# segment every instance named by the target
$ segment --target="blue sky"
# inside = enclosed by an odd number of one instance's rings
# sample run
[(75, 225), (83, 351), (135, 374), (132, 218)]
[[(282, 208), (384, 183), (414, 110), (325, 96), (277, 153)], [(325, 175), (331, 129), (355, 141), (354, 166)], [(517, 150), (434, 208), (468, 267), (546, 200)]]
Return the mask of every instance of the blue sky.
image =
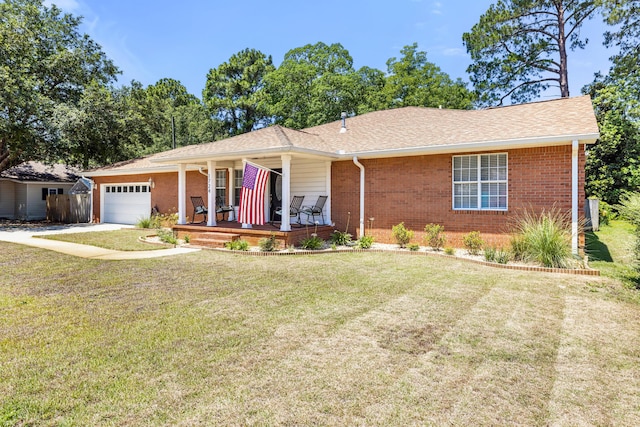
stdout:
[[(49, 0), (71, 14), (84, 16), (82, 30), (97, 42), (123, 72), (119, 79), (119, 83), (129, 83), (133, 78), (146, 86), (166, 77), (180, 80), (192, 94), (200, 97), (209, 69), (217, 67), (243, 48), (254, 48), (272, 56), (275, 64), (279, 64), (289, 49), (320, 41), (327, 44), (340, 43), (350, 52), (356, 68), (366, 65), (386, 71), (386, 60), (399, 54), (401, 47), (417, 42), (420, 50), (426, 51), (428, 59), (452, 77), (468, 81), (466, 69), (470, 61), (462, 43), (462, 33), (469, 31), (494, 0), (407, 0), (381, 1), (343, 0), (304, 1), (276, 0), (269, 2), (253, 0), (220, 1), (216, 0), (185, 0), (181, 2), (162, 0)], [(583, 26), (582, 31), (590, 40), (587, 50), (569, 53), (570, 66), (569, 75), (571, 96), (579, 95), (581, 87), (592, 81), (594, 72), (608, 70), (610, 53), (602, 46), (602, 33), (605, 28), (597, 16)], [(558, 97), (557, 89), (546, 93), (544, 97)]]

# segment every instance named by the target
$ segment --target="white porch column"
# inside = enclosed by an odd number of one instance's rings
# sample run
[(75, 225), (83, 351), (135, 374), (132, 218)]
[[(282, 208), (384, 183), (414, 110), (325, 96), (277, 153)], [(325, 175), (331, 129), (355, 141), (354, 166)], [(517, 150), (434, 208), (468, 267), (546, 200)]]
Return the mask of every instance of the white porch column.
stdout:
[(290, 204), (290, 187), (291, 165), (291, 155), (281, 155), (282, 167), (282, 214), (280, 231), (291, 231), (289, 210)]
[(235, 184), (234, 169), (233, 167), (229, 167), (228, 169), (227, 167), (227, 184), (229, 189), (228, 194), (228, 199), (227, 203), (230, 207), (234, 205), (235, 197)]
[(217, 226), (216, 203), (216, 161), (207, 160), (207, 167), (208, 171), (207, 178), (208, 188), (207, 186), (208, 205), (207, 203), (208, 208), (207, 225), (210, 226)]
[(579, 163), (578, 160), (579, 140), (572, 140), (572, 165), (571, 188), (571, 196), (572, 210), (571, 214), (572, 222), (572, 253), (576, 255), (578, 254), (578, 218), (579, 212), (578, 189), (578, 180), (579, 174), (578, 167)]
[(182, 225), (186, 223), (186, 164), (180, 163), (178, 166), (178, 224)]

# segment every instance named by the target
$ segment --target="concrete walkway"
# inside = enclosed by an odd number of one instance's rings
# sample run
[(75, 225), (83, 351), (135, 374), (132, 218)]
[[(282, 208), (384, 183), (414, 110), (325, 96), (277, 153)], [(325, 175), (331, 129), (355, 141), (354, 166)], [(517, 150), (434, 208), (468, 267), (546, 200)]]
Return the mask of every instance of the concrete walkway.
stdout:
[(120, 251), (101, 248), (93, 246), (39, 238), (33, 236), (99, 231), (109, 231), (133, 227), (128, 225), (108, 224), (72, 224), (68, 225), (47, 226), (41, 227), (18, 226), (0, 227), (0, 241), (15, 243), (41, 248), (84, 258), (110, 260), (124, 260), (154, 258), (190, 253), (200, 250), (191, 248), (177, 248), (143, 251)]

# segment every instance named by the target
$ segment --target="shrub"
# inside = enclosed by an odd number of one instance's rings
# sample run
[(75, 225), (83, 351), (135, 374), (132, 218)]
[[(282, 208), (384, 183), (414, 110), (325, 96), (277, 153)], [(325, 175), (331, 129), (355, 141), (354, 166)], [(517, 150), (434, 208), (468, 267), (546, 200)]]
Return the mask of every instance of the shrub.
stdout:
[(411, 243), (407, 245), (407, 246), (410, 251), (417, 251), (421, 248), (420, 247), (417, 243)]
[(175, 245), (178, 243), (177, 239), (174, 234), (172, 230), (163, 228), (161, 228), (157, 230), (157, 235), (162, 242)]
[(342, 232), (338, 230), (334, 230), (334, 231), (331, 235), (329, 241), (333, 244), (339, 246), (345, 246), (352, 242), (352, 236), (350, 233), (346, 232)]
[(147, 229), (152, 228), (152, 219), (149, 217), (145, 217), (147, 218), (141, 218), (137, 221), (136, 226), (138, 228)]
[(433, 249), (437, 251), (444, 245), (446, 241), (446, 237), (443, 233), (445, 228), (441, 225), (432, 223), (426, 225), (424, 229), (425, 233), (425, 243)]
[(249, 247), (249, 246), (248, 242), (240, 239), (239, 240), (235, 240), (228, 242), (225, 243), (225, 248), (230, 249), (228, 250), (248, 251)]
[(640, 261), (640, 192), (624, 192), (620, 198), (620, 204), (616, 206), (620, 215), (637, 227), (635, 231), (636, 239), (634, 247), (636, 258), (636, 260)]
[(480, 235), (480, 231), (473, 231), (463, 236), (463, 243), (469, 254), (474, 255), (478, 255), (480, 250), (481, 250), (484, 243)]
[(599, 216), (599, 221), (600, 225), (609, 225), (611, 220), (616, 219), (616, 213), (613, 207), (604, 201), (600, 200), (598, 204)]
[[(522, 242), (516, 241), (518, 251), (523, 253), (523, 259), (537, 262), (546, 267), (562, 268), (567, 266), (571, 253), (571, 234), (569, 213), (563, 213), (555, 207), (548, 211), (544, 211), (538, 215), (530, 211), (526, 211), (517, 219), (516, 230)], [(512, 248), (515, 243), (512, 238)]]
[(454, 255), (455, 253), (455, 249), (452, 247), (445, 247), (444, 249), (444, 253), (447, 255)]
[(400, 248), (404, 248), (410, 241), (413, 237), (414, 233), (413, 231), (408, 229), (404, 226), (404, 222), (401, 223), (392, 227), (392, 235), (396, 240)]
[(484, 256), (486, 261), (493, 262), (495, 261), (496, 253), (496, 248), (494, 247), (486, 247), (484, 250)]
[(513, 259), (517, 261), (521, 261), (525, 260), (527, 253), (527, 245), (525, 240), (523, 236), (518, 234), (512, 236), (510, 241), (511, 251), (513, 255)]
[(360, 238), (357, 243), (357, 247), (361, 249), (369, 249), (372, 247), (374, 240), (373, 236), (369, 236), (365, 235)]
[(630, 222), (637, 227), (640, 227), (640, 192), (623, 192), (620, 198), (620, 203), (615, 206), (619, 214)]
[(185, 243), (188, 243), (186, 244), (190, 243), (190, 235), (185, 235), (183, 239)]
[(272, 233), (268, 238), (263, 238), (259, 240), (258, 245), (261, 251), (266, 252), (271, 252), (277, 249), (277, 244), (276, 235)]
[(494, 261), (500, 264), (506, 264), (510, 261), (511, 257), (511, 256), (510, 252), (502, 249), (499, 249), (495, 251)]
[(316, 235), (311, 234), (313, 235), (300, 241), (300, 246), (302, 249), (313, 250), (317, 250), (323, 248), (324, 244), (324, 243), (323, 239), (322, 239)]

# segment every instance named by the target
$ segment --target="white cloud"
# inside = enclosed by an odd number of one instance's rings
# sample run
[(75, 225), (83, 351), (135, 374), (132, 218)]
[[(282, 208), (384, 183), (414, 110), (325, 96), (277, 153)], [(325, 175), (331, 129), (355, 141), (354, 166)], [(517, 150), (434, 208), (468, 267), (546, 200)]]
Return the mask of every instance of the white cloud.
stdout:
[(442, 54), (445, 56), (462, 56), (466, 55), (466, 51), (464, 49), (460, 48), (445, 48), (443, 49), (442, 50)]

